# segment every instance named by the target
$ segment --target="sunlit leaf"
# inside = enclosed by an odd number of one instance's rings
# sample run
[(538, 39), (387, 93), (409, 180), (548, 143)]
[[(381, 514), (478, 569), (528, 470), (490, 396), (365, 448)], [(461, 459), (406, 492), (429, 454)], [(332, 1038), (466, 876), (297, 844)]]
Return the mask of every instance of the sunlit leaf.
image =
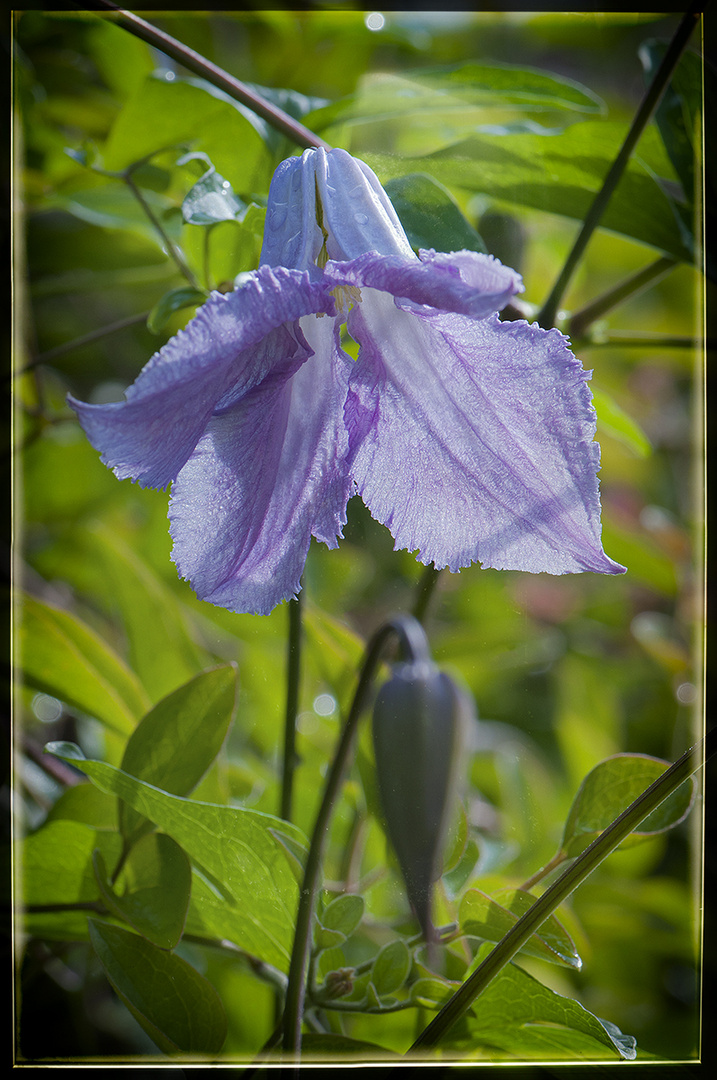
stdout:
[(76, 707), (121, 734), (128, 734), (149, 705), (149, 700), (139, 682), (117, 654), (91, 629), (70, 613), (27, 596), (22, 599), (20, 641), (20, 662), (28, 684)]
[[(669, 763), (646, 755), (632, 754), (618, 754), (598, 764), (584, 779), (572, 805), (565, 827), (562, 843), (562, 852), (568, 857), (576, 857), (669, 767)], [(694, 795), (694, 781), (690, 778), (657, 807), (621, 845), (626, 847), (672, 828), (687, 817)]]
[(159, 948), (144, 938), (102, 921), (91, 919), (89, 923), (92, 944), (112, 986), (130, 1011), (157, 1046), (166, 1054), (187, 1053), (217, 1053), (221, 1048), (226, 1037), (227, 1021), (222, 1002), (213, 986), (181, 957)]
[[(26, 910), (22, 918), (26, 930), (44, 938), (67, 940), (83, 940), (87, 934), (87, 915), (83, 910), (72, 910), (71, 906), (97, 902), (100, 896), (93, 869), (93, 851), (100, 851), (107, 865), (114, 868), (121, 852), (121, 838), (117, 832), (101, 830), (73, 820), (51, 820), (25, 839), (22, 849), (22, 900), (27, 908), (48, 908), (52, 910)], [(68, 905), (68, 911), (57, 910), (57, 905)]]
[(192, 635), (186, 613), (173, 593), (137, 550), (108, 525), (102, 522), (93, 522), (83, 531), (83, 540), (100, 568), (114, 606), (120, 614), (127, 639), (129, 661), (154, 702), (190, 679), (208, 664), (207, 656), (197, 645)]
[(637, 422), (625, 412), (612, 395), (597, 388), (593, 383), (591, 387), (593, 398), (593, 403), (597, 412), (599, 432), (605, 432), (617, 439), (639, 457), (647, 457), (652, 451), (651, 443)]
[(240, 947), (284, 970), (288, 968), (298, 896), (298, 885), (283, 848), (270, 831), (277, 828), (304, 843), (308, 843), (300, 830), (270, 815), (245, 809), (197, 802), (166, 793), (102, 762), (81, 760), (63, 745), (58, 754), (83, 770), (101, 789), (113, 792), (175, 839), (199, 870), (205, 882), (198, 895), (207, 903), (193, 903), (190, 912), (192, 931), (213, 938), (228, 938)]
[[(518, 890), (503, 891), (498, 897), (492, 897), (473, 887), (465, 893), (460, 905), (459, 922), (463, 933), (497, 943), (509, 932), (521, 916), (530, 908), (536, 897)], [(581, 961), (573, 942), (555, 917), (551, 916), (521, 949), (525, 953), (553, 963), (580, 969)]]
[(189, 861), (179, 845), (167, 835), (155, 833), (144, 837), (133, 847), (123, 864), (121, 873), (115, 886), (109, 881), (104, 860), (99, 850), (94, 853), (95, 876), (101, 895), (108, 909), (148, 940), (162, 949), (172, 949), (178, 944), (184, 928), (190, 898), (191, 872)]
[[(586, 121), (556, 133), (476, 134), (437, 152), (419, 157), (398, 158), (388, 154), (364, 153), (363, 157), (384, 182), (414, 172), (428, 174), (444, 185), (487, 195), (516, 205), (583, 220), (622, 143), (627, 129), (612, 121)], [(653, 166), (645, 167), (639, 153), (631, 160), (601, 220), (601, 226), (687, 261), (691, 260), (692, 254), (683, 239), (670, 199), (656, 179)], [(639, 148), (646, 156), (654, 147), (647, 139)]]
[[(127, 743), (121, 764), (123, 771), (172, 794), (185, 795), (190, 793), (213, 762), (226, 738), (234, 713), (237, 689), (237, 670), (235, 664), (227, 664), (202, 673), (161, 700), (140, 722)], [(120, 809), (120, 822), (124, 836), (130, 836), (141, 823), (141, 816), (122, 803)]]
[[(576, 1000), (557, 994), (518, 966), (510, 964), (501, 970), (480, 996), (467, 1020), (468, 1035), (446, 1040), (455, 1047), (461, 1046), (469, 1052), (479, 1047), (491, 1047), (505, 1051), (512, 1057), (585, 1059), (606, 1057), (633, 1060), (636, 1056), (635, 1041), (632, 1037), (623, 1035), (615, 1025), (599, 1019)], [(476, 959), (480, 963), (493, 948), (488, 945), (482, 947)]]

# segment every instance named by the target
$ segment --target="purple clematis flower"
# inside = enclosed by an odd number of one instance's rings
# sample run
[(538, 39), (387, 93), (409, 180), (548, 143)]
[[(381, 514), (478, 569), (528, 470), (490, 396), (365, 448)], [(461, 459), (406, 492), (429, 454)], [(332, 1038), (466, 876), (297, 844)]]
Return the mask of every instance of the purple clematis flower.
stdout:
[[(344, 151), (317, 149), (281, 163), (272, 180), (260, 267), (238, 279), (233, 293), (213, 293), (189, 324), (152, 357), (120, 403), (92, 405), (69, 399), (88, 437), (117, 475), (157, 489), (172, 484), (169, 514), (175, 564), (202, 600), (240, 612), (265, 613), (297, 592), (312, 536), (334, 548), (342, 536), (348, 499), (358, 492), (373, 516), (390, 529), (397, 547), (418, 552), (418, 560), (455, 571), (477, 560), (485, 567), (557, 574), (580, 572), (619, 573), (624, 569), (605, 555), (601, 542), (596, 426), (586, 374), (561, 333), (524, 322), (500, 322), (497, 313), (522, 287), (520, 276), (491, 257), (467, 251), (450, 254), (413, 250), (387, 196), (370, 168)], [(343, 325), (359, 347), (356, 361), (341, 347)]]

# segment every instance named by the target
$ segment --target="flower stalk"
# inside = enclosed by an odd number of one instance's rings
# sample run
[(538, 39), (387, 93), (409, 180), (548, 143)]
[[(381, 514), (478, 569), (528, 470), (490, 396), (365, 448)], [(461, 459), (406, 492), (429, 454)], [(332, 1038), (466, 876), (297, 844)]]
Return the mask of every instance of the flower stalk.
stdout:
[(429, 651), (424, 632), (418, 623), (411, 618), (398, 616), (380, 627), (368, 644), (353, 701), (328, 773), (321, 804), (316, 819), (312, 835), (300, 894), (284, 1012), (283, 1039), (283, 1051), (298, 1055), (301, 1048), (301, 1029), (303, 1017), (313, 920), (324, 852), (328, 836), (330, 822), (353, 747), (359, 722), (367, 705), (372, 682), (379, 665), (384, 647), (392, 635), (397, 635), (404, 651), (411, 659), (422, 660), (428, 657)]

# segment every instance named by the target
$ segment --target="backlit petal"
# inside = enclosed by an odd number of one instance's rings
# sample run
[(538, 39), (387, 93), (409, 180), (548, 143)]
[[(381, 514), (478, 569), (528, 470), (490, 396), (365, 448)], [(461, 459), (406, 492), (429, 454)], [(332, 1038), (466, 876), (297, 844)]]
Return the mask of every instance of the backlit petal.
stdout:
[(238, 397), (262, 381), (275, 365), (290, 362), (297, 368), (311, 354), (302, 338), (293, 331), (291, 324), (309, 312), (333, 310), (333, 303), (324, 286), (310, 281), (308, 273), (264, 267), (250, 275), (240, 288), (229, 294), (214, 293), (185, 328), (152, 357), (125, 395), (127, 401), (107, 404), (88, 404), (69, 398), (91, 443), (120, 479), (130, 477), (144, 486), (163, 487), (174, 479), (194, 449), (220, 399), (228, 394)]
[(346, 504), (352, 487), (346, 464), (347, 437), (342, 418), (350, 361), (339, 351), (333, 319), (310, 316), (301, 320), (300, 327), (315, 354), (294, 374), (276, 369), (262, 383), (212, 418), (196, 449), (173, 485), (169, 516), (174, 544), (173, 557), (181, 576), (189, 579), (199, 598), (235, 611), (267, 614), (280, 601), (296, 595), (312, 535), (335, 548), (346, 519)]
[(478, 321), (455, 315), (424, 317), (397, 308), (389, 295), (368, 291), (349, 315), (349, 328), (362, 347), (351, 377), (346, 413), (352, 455), (351, 468), (361, 496), (373, 515), (390, 529), (398, 548), (417, 550), (421, 561), (456, 570), (478, 560), (486, 567), (558, 574), (583, 571), (617, 573), (624, 569), (604, 555), (600, 538), (600, 508), (597, 477), (600, 449), (594, 441), (595, 417), (585, 373), (560, 333), (523, 322), (500, 322), (497, 317)]

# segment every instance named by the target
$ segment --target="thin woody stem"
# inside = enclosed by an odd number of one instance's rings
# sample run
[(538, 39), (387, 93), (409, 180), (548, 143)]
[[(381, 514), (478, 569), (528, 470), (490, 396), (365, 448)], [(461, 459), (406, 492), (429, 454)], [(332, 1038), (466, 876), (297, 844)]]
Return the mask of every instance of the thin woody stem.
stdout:
[(648, 286), (655, 283), (675, 268), (678, 260), (664, 255), (648, 265), (572, 314), (567, 323), (566, 332), (573, 339), (581, 337), (592, 323), (626, 300), (636, 295)]
[(639, 824), (676, 789), (705, 763), (716, 750), (717, 729), (712, 729), (702, 741), (688, 750), (651, 785), (608, 827), (536, 901), (489, 954), (469, 978), (451, 998), (413, 1044), (411, 1051), (422, 1050), (437, 1045), (443, 1037), (465, 1013), (475, 1000), (552, 913)]
[(405, 653), (413, 659), (423, 659), (428, 651), (428, 644), (420, 624), (410, 617), (399, 616), (382, 625), (368, 644), (351, 708), (343, 729), (327, 778), (322, 799), (313, 830), (300, 894), (284, 1012), (283, 1050), (298, 1056), (301, 1048), (301, 1029), (303, 1017), (312, 927), (324, 851), (328, 836), (330, 821), (352, 750), (359, 722), (367, 705), (372, 682), (381, 660), (381, 653), (392, 634), (398, 635)]
[(547, 300), (537, 318), (538, 324), (547, 328), (554, 326), (561, 301), (582, 256), (627, 166), (629, 160), (663, 93), (700, 17), (699, 5), (692, 5), (682, 19), (666, 53), (636, 113), (627, 135), (588, 212), (573, 246)]
[(288, 603), (287, 679), (286, 703), (284, 733), (284, 751), (282, 771), (282, 784), (280, 816), (286, 820), (291, 820), (293, 795), (293, 781), (297, 761), (295, 743), (300, 683), (302, 630), (301, 607), (301, 592)]
[(206, 80), (246, 106), (301, 147), (331, 149), (326, 142), (283, 110), (272, 104), (254, 90), (177, 40), (131, 12), (125, 10), (106, 0), (95, 0), (88, 5), (81, 6), (108, 12), (114, 15), (116, 24), (155, 47), (190, 71)]

